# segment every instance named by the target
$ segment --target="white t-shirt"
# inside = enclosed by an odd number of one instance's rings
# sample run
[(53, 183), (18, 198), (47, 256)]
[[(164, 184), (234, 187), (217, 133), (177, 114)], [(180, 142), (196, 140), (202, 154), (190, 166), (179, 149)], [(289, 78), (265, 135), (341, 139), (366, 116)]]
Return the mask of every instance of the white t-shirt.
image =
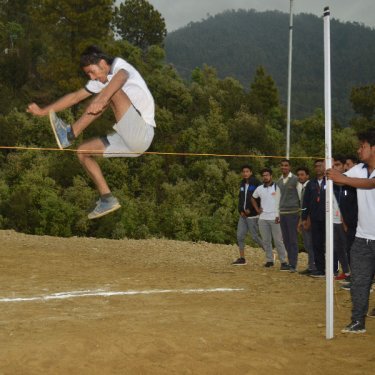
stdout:
[[(361, 189), (357, 188), (358, 210), (358, 223), (356, 233), (356, 237), (373, 240), (375, 240), (375, 189)], [(368, 177), (368, 170), (365, 164), (361, 163), (354, 166), (351, 169), (344, 173), (346, 176), (354, 178), (375, 178), (375, 170)]]
[(86, 90), (94, 94), (101, 92), (108, 84), (116, 73), (121, 70), (125, 70), (129, 76), (122, 89), (128, 96), (133, 105), (140, 113), (146, 123), (155, 127), (155, 106), (153, 97), (140, 73), (130, 64), (121, 58), (116, 57), (113, 62), (109, 73), (107, 77), (108, 81), (104, 84), (96, 80), (90, 80), (86, 85)]
[(259, 219), (266, 220), (275, 220), (279, 215), (279, 211), (280, 191), (274, 182), (272, 185), (266, 187), (263, 185), (259, 185), (255, 191), (254, 190), (253, 196), (255, 199), (260, 198), (261, 202), (262, 213), (260, 214)]

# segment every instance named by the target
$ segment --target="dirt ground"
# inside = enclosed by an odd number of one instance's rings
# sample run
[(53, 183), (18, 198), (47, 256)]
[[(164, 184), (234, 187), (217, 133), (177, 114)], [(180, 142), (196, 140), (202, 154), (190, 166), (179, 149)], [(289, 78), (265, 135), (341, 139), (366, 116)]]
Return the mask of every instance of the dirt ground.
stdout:
[[(350, 294), (335, 286), (335, 337), (332, 341), (325, 338), (325, 281), (279, 271), (279, 267), (263, 269), (264, 256), (261, 250), (247, 248), (248, 266), (234, 267), (229, 264), (237, 255), (237, 247), (202, 243), (187, 243), (164, 240), (106, 240), (86, 238), (61, 238), (30, 236), (9, 231), (0, 231), (0, 374), (213, 374), (252, 374), (256, 375), (275, 374), (323, 374), (375, 374), (375, 319), (368, 319), (366, 335), (343, 335), (339, 330), (350, 321)], [(301, 254), (300, 270), (306, 265), (306, 255)], [(374, 306), (374, 296), (370, 306)]]

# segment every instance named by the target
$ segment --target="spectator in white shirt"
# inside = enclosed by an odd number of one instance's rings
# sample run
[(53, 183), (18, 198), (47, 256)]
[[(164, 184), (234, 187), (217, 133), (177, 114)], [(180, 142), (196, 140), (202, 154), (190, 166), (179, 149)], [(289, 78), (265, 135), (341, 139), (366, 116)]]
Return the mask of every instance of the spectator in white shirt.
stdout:
[[(264, 266), (267, 268), (274, 266), (274, 260), (272, 246), (272, 241), (273, 239), (281, 264), (280, 270), (289, 272), (290, 268), (286, 260), (286, 250), (284, 245), (280, 226), (279, 209), (280, 191), (276, 184), (272, 180), (272, 169), (264, 168), (261, 173), (263, 184), (259, 186), (254, 192), (252, 198), (252, 203), (259, 216), (259, 229), (263, 242), (266, 255), (266, 262)], [(256, 199), (260, 198), (260, 207), (256, 200)]]

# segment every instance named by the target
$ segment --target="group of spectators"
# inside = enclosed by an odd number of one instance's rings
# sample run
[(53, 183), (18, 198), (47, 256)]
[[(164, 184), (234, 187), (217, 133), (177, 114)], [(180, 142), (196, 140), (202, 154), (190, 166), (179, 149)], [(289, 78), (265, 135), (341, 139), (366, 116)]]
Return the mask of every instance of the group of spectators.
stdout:
[(276, 256), (273, 252), (273, 241), (280, 263), (280, 271), (297, 272), (299, 249), (299, 234), (304, 248), (308, 255), (307, 268), (298, 273), (316, 278), (325, 278), (326, 268), (325, 262), (326, 208), (326, 178), (334, 180), (333, 208), (334, 268), (335, 279), (342, 283), (342, 288), (351, 291), (353, 304), (352, 322), (342, 332), (365, 333), (365, 316), (375, 317), (375, 309), (368, 313), (368, 301), (375, 270), (375, 128), (358, 135), (360, 146), (358, 150), (359, 157), (335, 155), (333, 159), (333, 167), (326, 171), (324, 159), (314, 160), (314, 178), (310, 178), (310, 173), (308, 167), (300, 167), (295, 170), (296, 174), (292, 173), (291, 161), (285, 159), (280, 162), (280, 177), (274, 180), (271, 168), (265, 168), (260, 171), (262, 183), (254, 177), (254, 172), (250, 165), (244, 165), (241, 170), (242, 181), (240, 187), (238, 209), (240, 215), (237, 228), (237, 237), (240, 255), (232, 264), (236, 265), (246, 265), (245, 250), (246, 235), (249, 231), (252, 238), (265, 252), (266, 260), (264, 267), (269, 268), (275, 266)]

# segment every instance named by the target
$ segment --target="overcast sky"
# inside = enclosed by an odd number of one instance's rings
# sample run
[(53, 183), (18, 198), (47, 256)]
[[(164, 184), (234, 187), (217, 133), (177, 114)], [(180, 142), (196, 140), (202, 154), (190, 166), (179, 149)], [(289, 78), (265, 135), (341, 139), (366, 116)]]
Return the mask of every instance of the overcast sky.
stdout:
[[(278, 10), (289, 14), (290, 0), (147, 0), (163, 15), (169, 32), (186, 25), (190, 22), (195, 21), (199, 21), (207, 17), (207, 14), (214, 15), (228, 9), (255, 9), (259, 11), (272, 10)], [(343, 21), (360, 22), (375, 29), (375, 0), (293, 0), (295, 14), (302, 13), (312, 13), (319, 16), (323, 15), (323, 10), (326, 5), (330, 7), (332, 17)]]

